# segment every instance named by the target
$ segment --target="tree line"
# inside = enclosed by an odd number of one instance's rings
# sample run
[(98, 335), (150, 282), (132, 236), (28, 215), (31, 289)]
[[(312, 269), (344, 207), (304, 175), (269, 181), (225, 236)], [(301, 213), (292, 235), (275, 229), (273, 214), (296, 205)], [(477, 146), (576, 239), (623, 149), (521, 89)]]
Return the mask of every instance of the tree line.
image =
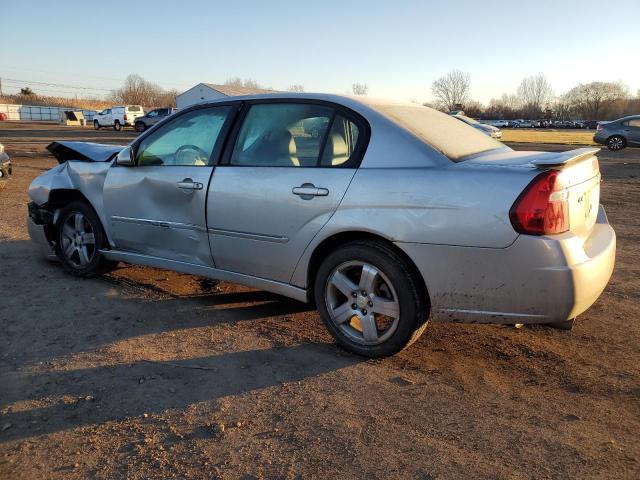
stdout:
[(634, 97), (622, 82), (593, 82), (585, 84), (579, 84), (564, 94), (556, 95), (551, 85), (542, 73), (524, 78), (514, 94), (504, 94), (499, 98), (492, 98), (486, 106), (470, 97), (471, 78), (470, 74), (457, 70), (452, 70), (432, 83), (431, 89), (435, 102), (427, 105), (444, 111), (463, 110), (467, 116), (485, 119), (553, 119), (608, 120), (627, 115), (640, 113), (640, 89)]

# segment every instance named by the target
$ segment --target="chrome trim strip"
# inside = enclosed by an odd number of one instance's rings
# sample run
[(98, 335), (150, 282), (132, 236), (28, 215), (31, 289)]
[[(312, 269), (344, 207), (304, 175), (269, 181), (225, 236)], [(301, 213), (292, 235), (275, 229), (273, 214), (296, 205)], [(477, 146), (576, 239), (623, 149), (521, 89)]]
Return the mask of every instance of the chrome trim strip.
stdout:
[(302, 302), (308, 303), (307, 290), (292, 285), (276, 281), (228, 271), (206, 266), (135, 253), (115, 250), (100, 250), (100, 253), (110, 260), (119, 261), (135, 264), (168, 269), (189, 274), (199, 275), (223, 281), (242, 284), (251, 287), (272, 292), (286, 296)]
[(286, 243), (290, 240), (288, 237), (278, 236), (273, 236), (261, 234), (233, 231), (211, 228), (207, 230), (211, 234), (241, 238), (278, 243)]
[(111, 219), (113, 221), (125, 223), (131, 223), (136, 224), (153, 226), (165, 228), (180, 229), (191, 230), (195, 231), (206, 232), (207, 228), (197, 225), (183, 223), (155, 220), (134, 218), (130, 217), (112, 216)]

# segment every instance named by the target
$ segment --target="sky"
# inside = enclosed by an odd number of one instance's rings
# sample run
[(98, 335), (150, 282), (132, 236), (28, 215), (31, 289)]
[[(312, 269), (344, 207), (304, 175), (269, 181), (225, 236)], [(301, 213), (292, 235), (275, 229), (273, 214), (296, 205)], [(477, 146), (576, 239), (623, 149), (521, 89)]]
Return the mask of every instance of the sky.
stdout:
[(640, 89), (640, 0), (530, 0), (430, 0), (414, 1), (404, 0), (230, 1), (60, 1), (0, 0), (0, 76), (4, 93), (15, 93), (23, 84), (38, 93), (65, 96), (100, 96), (119, 86), (128, 74), (135, 73), (166, 88), (183, 91), (201, 82), (222, 83), (232, 77), (253, 78), (265, 87), (283, 90), (293, 84), (302, 84), (307, 92), (346, 93), (354, 82), (366, 83), (372, 96), (422, 102), (431, 101), (431, 82), (455, 68), (471, 75), (471, 97), (484, 103), (504, 93), (514, 93), (523, 77), (544, 73), (558, 95), (578, 84), (594, 81), (623, 81), (634, 94)]

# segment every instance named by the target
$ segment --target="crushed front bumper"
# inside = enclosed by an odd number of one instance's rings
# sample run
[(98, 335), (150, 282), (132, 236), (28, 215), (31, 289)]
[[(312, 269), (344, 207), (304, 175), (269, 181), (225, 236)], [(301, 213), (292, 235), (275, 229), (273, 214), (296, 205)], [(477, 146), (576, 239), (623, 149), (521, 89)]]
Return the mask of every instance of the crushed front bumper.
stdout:
[(51, 260), (57, 259), (53, 245), (50, 240), (52, 232), (53, 218), (53, 213), (49, 210), (43, 207), (38, 206), (33, 202), (29, 202), (28, 207), (29, 217), (27, 220), (28, 231), (31, 239), (38, 247), (45, 257)]

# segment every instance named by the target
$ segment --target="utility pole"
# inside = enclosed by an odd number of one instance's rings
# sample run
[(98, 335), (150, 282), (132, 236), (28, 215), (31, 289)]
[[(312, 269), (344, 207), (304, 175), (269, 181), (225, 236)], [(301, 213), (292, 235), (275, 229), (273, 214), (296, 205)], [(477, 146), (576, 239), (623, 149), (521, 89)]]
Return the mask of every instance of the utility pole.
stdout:
[(2, 79), (0, 76), (0, 97), (3, 96), (2, 91)]

